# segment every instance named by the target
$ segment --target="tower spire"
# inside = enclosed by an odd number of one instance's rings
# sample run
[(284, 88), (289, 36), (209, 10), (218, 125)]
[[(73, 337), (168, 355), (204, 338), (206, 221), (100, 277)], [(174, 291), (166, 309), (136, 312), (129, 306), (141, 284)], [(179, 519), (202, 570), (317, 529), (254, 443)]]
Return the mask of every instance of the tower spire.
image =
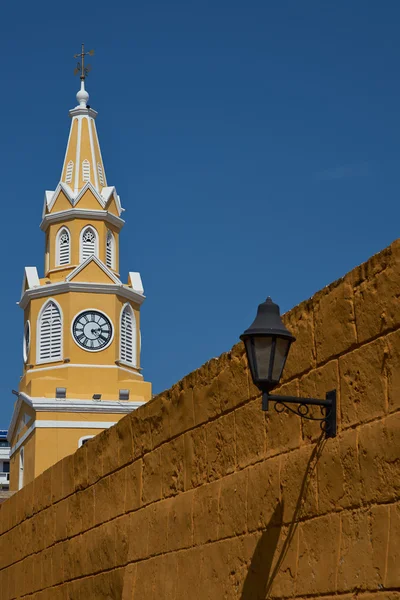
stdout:
[(80, 73), (81, 87), (76, 96), (80, 107), (82, 108), (86, 108), (89, 97), (88, 93), (85, 89), (85, 80), (88, 76), (91, 69), (91, 65), (89, 63), (85, 68), (85, 56), (94, 56), (94, 51), (93, 49), (85, 53), (84, 44), (82, 42), (81, 48), (81, 52), (74, 55), (74, 58), (80, 58), (80, 62), (78, 62), (74, 72), (75, 75)]

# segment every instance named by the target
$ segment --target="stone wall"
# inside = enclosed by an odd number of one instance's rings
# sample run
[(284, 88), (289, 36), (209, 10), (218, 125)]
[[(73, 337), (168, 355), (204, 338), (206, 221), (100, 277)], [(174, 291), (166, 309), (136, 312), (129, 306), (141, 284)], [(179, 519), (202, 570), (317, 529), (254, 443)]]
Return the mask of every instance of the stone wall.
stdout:
[(339, 595), (347, 600), (356, 594), (365, 598), (400, 599), (400, 242), (393, 245), (285, 315), (286, 324), (298, 338), (291, 351), (280, 392), (324, 397), (327, 390), (337, 388), (339, 405), (338, 437), (326, 441), (321, 438), (318, 425), (289, 414), (262, 413), (259, 394), (250, 379), (241, 344), (193, 373), (47, 471), (3, 504), (0, 511), (0, 595), (2, 599), (27, 598), (33, 600), (144, 599), (148, 600), (301, 598)]

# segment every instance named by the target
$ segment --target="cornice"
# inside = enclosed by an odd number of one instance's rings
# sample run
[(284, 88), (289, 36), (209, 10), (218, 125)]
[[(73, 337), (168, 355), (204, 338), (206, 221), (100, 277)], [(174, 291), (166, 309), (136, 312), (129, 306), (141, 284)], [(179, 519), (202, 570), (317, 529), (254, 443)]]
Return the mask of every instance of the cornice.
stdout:
[(88, 209), (72, 208), (63, 211), (59, 211), (45, 215), (39, 227), (44, 231), (46, 231), (50, 224), (72, 220), (76, 218), (95, 220), (101, 220), (113, 225), (120, 230), (126, 222), (121, 218), (116, 216), (106, 210)]
[(88, 282), (72, 282), (62, 281), (26, 290), (23, 294), (18, 304), (23, 310), (33, 298), (48, 297), (67, 292), (79, 292), (88, 293), (109, 294), (118, 295), (128, 299), (139, 305), (144, 302), (145, 296), (121, 284), (90, 283)]

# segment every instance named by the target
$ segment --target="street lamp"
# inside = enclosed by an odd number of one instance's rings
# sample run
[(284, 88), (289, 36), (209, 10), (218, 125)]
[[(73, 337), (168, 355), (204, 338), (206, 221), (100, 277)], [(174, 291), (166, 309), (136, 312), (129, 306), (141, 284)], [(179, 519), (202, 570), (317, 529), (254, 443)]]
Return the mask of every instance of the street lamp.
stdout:
[[(328, 392), (325, 400), (310, 398), (299, 398), (291, 396), (285, 396), (271, 395), (271, 390), (278, 385), (284, 368), (291, 344), (295, 341), (295, 337), (288, 331), (281, 320), (279, 306), (268, 297), (266, 301), (259, 305), (256, 318), (252, 324), (239, 338), (244, 342), (250, 370), (254, 384), (262, 391), (262, 410), (268, 410), (270, 401), (274, 401), (276, 411), (281, 412), (286, 408), (297, 415), (310, 420), (318, 420), (327, 437), (336, 437), (336, 390)], [(313, 405), (320, 406), (322, 417), (314, 417), (309, 414), (309, 407)], [(287, 405), (298, 404), (295, 408)]]

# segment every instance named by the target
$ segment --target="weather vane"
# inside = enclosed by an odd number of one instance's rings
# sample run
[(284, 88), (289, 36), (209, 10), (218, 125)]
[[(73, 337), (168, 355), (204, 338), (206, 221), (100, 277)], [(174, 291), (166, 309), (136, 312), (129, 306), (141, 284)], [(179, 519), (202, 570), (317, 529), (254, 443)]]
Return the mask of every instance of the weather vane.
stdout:
[(84, 44), (82, 43), (81, 53), (74, 55), (74, 58), (80, 58), (80, 62), (77, 63), (77, 67), (75, 68), (74, 73), (76, 76), (79, 72), (81, 81), (84, 81), (88, 75), (91, 69), (91, 65), (87, 65), (86, 68), (84, 62), (86, 55), (92, 56), (95, 54), (93, 49), (87, 52), (84, 51)]

